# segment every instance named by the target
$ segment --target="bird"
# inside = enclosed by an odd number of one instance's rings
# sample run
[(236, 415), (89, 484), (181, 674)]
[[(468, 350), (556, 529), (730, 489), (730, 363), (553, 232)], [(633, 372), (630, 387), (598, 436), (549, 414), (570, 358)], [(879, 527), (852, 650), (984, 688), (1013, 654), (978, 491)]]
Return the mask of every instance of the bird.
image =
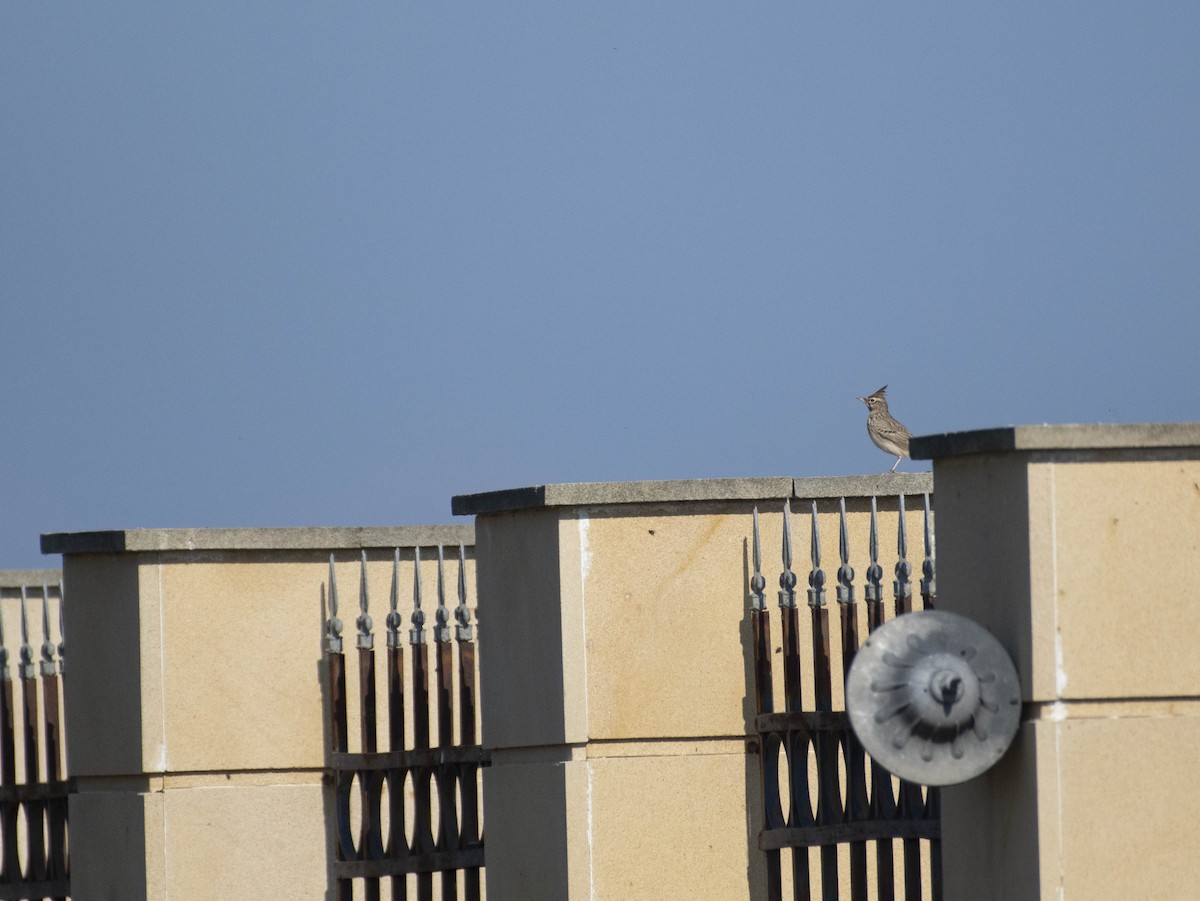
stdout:
[(896, 455), (897, 459), (888, 472), (894, 473), (902, 458), (909, 455), (909, 442), (913, 434), (889, 413), (886, 395), (887, 384), (870, 395), (856, 398), (866, 404), (869, 410), (867, 424), (868, 435), (876, 446), (887, 453)]

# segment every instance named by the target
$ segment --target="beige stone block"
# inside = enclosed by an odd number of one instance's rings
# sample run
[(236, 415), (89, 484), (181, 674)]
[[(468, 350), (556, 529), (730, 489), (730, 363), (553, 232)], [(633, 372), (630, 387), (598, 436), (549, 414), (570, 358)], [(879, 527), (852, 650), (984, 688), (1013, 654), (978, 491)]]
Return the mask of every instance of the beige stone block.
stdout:
[[(1029, 478), (1026, 462), (1012, 456), (980, 454), (937, 461), (938, 608), (963, 615), (986, 627), (1012, 656), (1025, 696), (1051, 700), (1054, 696), (1054, 637), (1052, 612), (1045, 610), (1031, 611), (1030, 521)], [(1036, 523), (1039, 533), (1046, 533), (1052, 523)]]
[(640, 757), (594, 757), (587, 761), (591, 818), (592, 898), (618, 898), (624, 901), (659, 901), (666, 896), (697, 901), (724, 901), (748, 896), (748, 875), (751, 863), (745, 809), (748, 759), (743, 747), (715, 752), (659, 756), (645, 747)]
[[(1005, 756), (995, 766), (974, 780), (941, 788), (944, 898), (977, 901), (1015, 901), (1042, 897), (1039, 876), (1043, 852), (1038, 841), (1044, 832), (1056, 841), (1056, 822), (1040, 823), (1039, 790), (1043, 778), (1054, 780), (1053, 754), (1039, 754), (1040, 724), (1024, 723)], [(1056, 851), (1052, 848), (1048, 858), (1054, 859)]]
[(162, 793), (147, 791), (143, 782), (143, 791), (99, 791), (83, 790), (69, 797), (70, 853), (72, 897), (85, 901), (148, 901), (165, 898), (165, 870), (162, 839), (164, 827)]
[(164, 898), (185, 898), (191, 901), (224, 901), (231, 898), (322, 898), (331, 884), (328, 867), (326, 811), (320, 782), (312, 779), (306, 783), (265, 785), (217, 784), (167, 790), (163, 802), (164, 833), (163, 844), (168, 863)]
[(505, 710), (505, 717), (484, 717), (483, 743), (489, 747), (514, 747), (548, 745), (585, 740), (586, 730), (581, 613), (577, 602), (579, 586), (563, 584), (561, 534), (570, 539), (570, 524), (561, 527), (559, 510), (533, 510), (481, 517), (476, 526), (478, 592), (483, 607), (480, 648), (480, 686), (482, 710)]
[(578, 755), (563, 758), (551, 753), (529, 755), (496, 753), (483, 781), (484, 820), (487, 846), (486, 888), (487, 898), (527, 901), (585, 901), (594, 897), (590, 890), (589, 811), (587, 762)]
[(1200, 461), (1192, 460), (1036, 463), (1031, 470), (1048, 469), (1053, 488), (1055, 596), (1045, 600), (1056, 605), (1058, 633), (1061, 637), (1059, 684), (1060, 695), (1071, 698), (1200, 696), (1200, 655), (1195, 653), (1195, 637), (1200, 634), (1200, 606), (1187, 600), (1188, 583), (1200, 558)]
[[(143, 628), (139, 568), (134, 557), (115, 554), (99, 554), (64, 558), (64, 581), (70, 586), (64, 616), (68, 640), (67, 677), (64, 682), (66, 736), (70, 747), (70, 772), (76, 776), (143, 773), (144, 747), (161, 745), (161, 692), (156, 690), (152, 676), (144, 671), (142, 660), (152, 661), (154, 673), (161, 673), (161, 662), (157, 655), (157, 628)], [(72, 675), (87, 674), (87, 679)]]
[(1196, 749), (1200, 744), (1200, 720), (1194, 716), (1145, 715), (1129, 719), (1100, 718), (1068, 719), (1058, 724), (1058, 747), (1045, 747), (1043, 753), (1055, 752), (1059, 782), (1061, 865), (1043, 868), (1043, 880), (1062, 879), (1054, 894), (1043, 889), (1043, 898), (1129, 899), (1194, 899), (1200, 882), (1200, 864), (1193, 821), (1200, 804), (1200, 785), (1187, 775), (1195, 767)]
[[(312, 554), (308, 559), (198, 559), (188, 559), (165, 558), (160, 564), (142, 567), (160, 581), (163, 661), (160, 670), (149, 674), (160, 680), (165, 739), (161, 769), (171, 772), (311, 767), (324, 765), (322, 688), (318, 668), (323, 626), (321, 611), (322, 589), (327, 580), (328, 560)], [(350, 563), (338, 572), (344, 617), (352, 628), (357, 606), (358, 563)], [(387, 595), (376, 595), (376, 611)]]

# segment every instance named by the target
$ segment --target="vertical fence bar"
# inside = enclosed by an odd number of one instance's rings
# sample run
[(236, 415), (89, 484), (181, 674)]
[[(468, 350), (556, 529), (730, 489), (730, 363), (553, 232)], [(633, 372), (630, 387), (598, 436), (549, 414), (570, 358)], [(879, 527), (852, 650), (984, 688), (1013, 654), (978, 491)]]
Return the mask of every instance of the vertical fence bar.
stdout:
[[(26, 586), (21, 586), (21, 621), (22, 643), (20, 651), (20, 670), (23, 704), (24, 786), (31, 787), (40, 783), (40, 744), (38, 730), (39, 714), (38, 709), (37, 668), (33, 661), (33, 650), (29, 641)], [(28, 798), (22, 804), (25, 815), (27, 854), (24, 874), (27, 880), (40, 881), (46, 880), (45, 835), (45, 800)]]
[(51, 791), (46, 803), (47, 853), (46, 877), (48, 881), (69, 879), (66, 844), (67, 834), (67, 797), (60, 791), (65, 778), (59, 692), (60, 682), (55, 662), (55, 645), (51, 639), (48, 585), (42, 584), (43, 639), (40, 669), (43, 696), (46, 780)]
[[(366, 549), (361, 552), (359, 601), (360, 613), (356, 621), (359, 674), (360, 727), (360, 752), (366, 754), (375, 753), (378, 748), (377, 717), (373, 636), (373, 623), (368, 611), (369, 605), (366, 571)], [(381, 832), (381, 789), (383, 777), (379, 770), (365, 770), (359, 773), (359, 782), (361, 805), (361, 821), (359, 847), (359, 860), (381, 860), (384, 855)], [(374, 877), (364, 878), (365, 901), (380, 901), (380, 880)]]
[(16, 746), (14, 712), (15, 708), (14, 689), (7, 648), (3, 636), (2, 617), (0, 617), (0, 678), (2, 685), (0, 696), (0, 771), (0, 786), (4, 789), (5, 797), (0, 804), (0, 815), (3, 821), (1, 838), (3, 843), (2, 860), (0, 864), (0, 882), (7, 884), (19, 882), (22, 877), (18, 843), (19, 804), (16, 798)]
[[(476, 745), (476, 720), (477, 714), (476, 697), (474, 627), (471, 623), (471, 613), (467, 603), (465, 547), (459, 544), (458, 604), (455, 610), (455, 636), (459, 658), (459, 723), (460, 745), (466, 747)], [(460, 765), (459, 783), (462, 806), (460, 833), (462, 847), (475, 847), (481, 844), (479, 816), (478, 764), (464, 763)], [(464, 872), (464, 901), (481, 901), (481, 867), (465, 867)]]
[[(452, 631), (449, 625), (450, 614), (445, 602), (444, 563), (443, 548), (439, 544), (437, 578), (438, 606), (436, 612), (435, 640), (436, 644), (436, 708), (438, 727), (438, 748), (448, 749), (454, 746), (454, 732), (453, 654)], [(458, 833), (456, 803), (456, 767), (452, 764), (438, 764), (436, 776), (439, 818), (439, 827), (436, 845), (439, 851), (447, 852), (458, 850)], [(441, 875), (441, 901), (457, 901), (457, 881), (455, 870), (442, 870)]]
[[(783, 516), (782, 559), (783, 567), (780, 577), (779, 600), (784, 671), (785, 712), (799, 714), (802, 710), (802, 677), (799, 623), (795, 588), (798, 578), (792, 570), (792, 550), (790, 501), (785, 501)], [(809, 737), (806, 730), (789, 728), (785, 733), (785, 746), (788, 762), (788, 826), (795, 827), (811, 826), (814, 821), (809, 793), (808, 772)], [(793, 893), (800, 898), (811, 893), (811, 872), (807, 849), (794, 849), (791, 854)]]
[[(813, 500), (811, 519), (811, 568), (809, 578), (808, 600), (812, 621), (812, 635), (814, 678), (814, 706), (818, 713), (832, 713), (831, 663), (829, 613), (825, 600), (825, 574), (821, 566), (817, 504)], [(827, 728), (820, 728), (815, 731), (815, 738), (818, 773), (818, 797), (816, 821), (819, 825), (829, 826), (842, 822), (842, 810), (837, 767), (838, 747), (837, 733)], [(837, 901), (839, 884), (837, 850), (836, 843), (823, 843), (820, 847), (822, 874), (822, 896), (825, 901)]]
[[(428, 750), (430, 746), (430, 710), (428, 645), (424, 625), (426, 617), (421, 609), (422, 595), (422, 583), (420, 571), (420, 547), (415, 549), (414, 599), (414, 611), (411, 618), (410, 641), (412, 648), (412, 666), (414, 729), (414, 750)], [(431, 784), (433, 770), (428, 765), (413, 768), (414, 816), (413, 851), (422, 855), (429, 854), (435, 850), (432, 828)], [(433, 901), (433, 873), (424, 871), (416, 875), (417, 901)]]
[[(348, 735), (345, 664), (341, 634), (343, 625), (338, 616), (338, 598), (333, 554), (330, 554), (328, 590), (329, 614), (326, 622), (324, 655), (329, 689), (329, 728), (331, 751), (343, 753), (348, 752)], [(334, 772), (336, 819), (336, 848), (335, 859), (339, 861), (353, 860), (357, 854), (349, 825), (349, 797), (351, 776), (339, 770)], [(352, 880), (338, 877), (335, 881), (335, 901), (352, 901)]]
[[(924, 555), (920, 588), (924, 610), (936, 609), (936, 560), (935, 537), (929, 493), (924, 493), (924, 506), (923, 530), (924, 534)], [(933, 901), (942, 901), (942, 843), (939, 835), (930, 840), (931, 890)], [(930, 786), (926, 790), (925, 819), (936, 822), (940, 820), (940, 788)]]
[[(404, 686), (404, 656), (400, 628), (403, 619), (398, 611), (400, 548), (394, 550), (388, 615), (386, 619), (387, 641), (388, 742), (390, 751), (397, 752), (406, 749)], [(405, 767), (388, 772), (389, 832), (386, 848), (387, 856), (396, 859), (406, 858), (411, 854), (406, 835)], [(404, 874), (394, 874), (390, 880), (393, 901), (408, 901), (407, 878)]]
[[(867, 607), (869, 631), (873, 631), (883, 624), (885, 616), (882, 584), (883, 570), (878, 561), (878, 531), (876, 498), (872, 495), (869, 538), (870, 563), (866, 572), (864, 595)], [(896, 819), (897, 811), (893, 794), (892, 777), (886, 769), (872, 759), (870, 766), (871, 777), (870, 816), (876, 820)], [(894, 860), (892, 839), (876, 839), (876, 891), (880, 901), (893, 901), (895, 895)]]
[[(846, 519), (845, 498), (839, 498), (839, 559), (837, 597), (840, 613), (843, 680), (844, 685), (859, 645), (857, 609), (854, 587), (855, 571), (849, 563), (849, 544)], [(851, 729), (845, 728), (841, 734), (846, 775), (846, 804), (845, 817), (848, 822), (858, 822), (867, 818), (868, 802), (865, 778), (865, 752)], [(867, 851), (865, 839), (850, 842), (849, 851), (852, 901), (867, 901)]]
[[(913, 612), (911, 574), (912, 568), (908, 560), (906, 517), (904, 494), (900, 493), (898, 499), (899, 512), (897, 546), (897, 562), (894, 569), (895, 579), (893, 583), (895, 615), (898, 616)], [(905, 880), (905, 896), (908, 901), (920, 901), (922, 890), (920, 872), (920, 840), (916, 838), (906, 838), (902, 840)], [(920, 786), (905, 780), (900, 780), (900, 815), (903, 820), (914, 820), (923, 818), (924, 806)]]
[[(753, 514), (752, 560), (753, 565), (748, 602), (750, 618), (756, 716), (774, 712), (769, 613), (766, 606), (764, 593), (766, 582), (761, 570), (761, 547), (758, 508), (754, 507)], [(779, 737), (773, 734), (764, 734), (759, 731), (759, 762), (763, 796), (764, 829), (780, 828), (784, 824), (781, 807), (778, 771)], [(776, 849), (765, 849), (768, 901), (782, 901), (781, 852)]]

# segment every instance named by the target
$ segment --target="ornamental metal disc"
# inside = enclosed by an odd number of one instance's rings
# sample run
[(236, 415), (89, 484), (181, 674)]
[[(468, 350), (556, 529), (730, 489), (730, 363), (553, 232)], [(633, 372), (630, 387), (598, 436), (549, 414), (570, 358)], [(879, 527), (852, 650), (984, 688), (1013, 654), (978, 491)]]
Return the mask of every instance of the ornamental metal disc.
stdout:
[(1016, 669), (1001, 644), (983, 628), (967, 618), (943, 611), (931, 610), (902, 615), (875, 630), (857, 652), (846, 683), (846, 704), (852, 727), (867, 753), (895, 776), (924, 785), (946, 785), (962, 782), (981, 774), (997, 762), (1015, 737), (1021, 711), (1021, 695)]

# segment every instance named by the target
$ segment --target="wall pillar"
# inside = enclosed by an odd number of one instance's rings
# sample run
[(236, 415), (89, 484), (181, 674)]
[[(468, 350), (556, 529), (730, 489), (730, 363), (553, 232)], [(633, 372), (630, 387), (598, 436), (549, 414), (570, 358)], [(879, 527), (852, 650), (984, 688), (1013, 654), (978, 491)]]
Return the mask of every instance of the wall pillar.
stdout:
[[(481, 614), (480, 673), (482, 740), (493, 756), (484, 780), (488, 898), (492, 901), (559, 901), (766, 898), (765, 860), (756, 843), (763, 824), (755, 742), (753, 687), (747, 605), (753, 506), (760, 507), (768, 583), (778, 577), (783, 503), (791, 500), (806, 537), (811, 498), (820, 500), (827, 554), (837, 555), (837, 497), (851, 498), (851, 542), (860, 572), (867, 566), (869, 497), (876, 494), (894, 548), (899, 492), (911, 495), (911, 535), (920, 535), (921, 494), (933, 488), (927, 473), (796, 480), (790, 478), (556, 485), (454, 498), (455, 513), (476, 515), (477, 581)], [(802, 582), (807, 568), (808, 538), (793, 539)]]
[(988, 628), (1008, 650), (1017, 665), (1024, 698), (1023, 722), (1011, 749), (995, 768), (973, 781), (942, 791), (946, 898), (950, 899), (1193, 898), (1200, 875), (1191, 820), (1200, 803), (1200, 782), (1193, 778), (1200, 738), (1200, 606), (1191, 595), (1200, 557), (1200, 424), (1019, 427), (924, 437), (913, 441), (913, 458), (933, 459), (937, 488), (939, 608), (967, 615)]
[[(333, 809), (323, 784), (327, 722), (321, 661), (330, 553), (336, 554), (342, 616), (354, 636), (361, 552), (367, 550), (372, 615), (381, 624), (386, 613), (394, 547), (405, 549), (405, 579), (412, 583), (412, 548), (473, 542), (469, 525), (389, 528), (139, 530), (43, 535), (43, 552), (62, 554), (67, 657), (64, 683), (68, 771), (77, 786), (69, 805), (72, 896), (80, 900), (159, 901), (163, 899), (332, 898)], [(352, 704), (350, 734), (359, 728)]]

